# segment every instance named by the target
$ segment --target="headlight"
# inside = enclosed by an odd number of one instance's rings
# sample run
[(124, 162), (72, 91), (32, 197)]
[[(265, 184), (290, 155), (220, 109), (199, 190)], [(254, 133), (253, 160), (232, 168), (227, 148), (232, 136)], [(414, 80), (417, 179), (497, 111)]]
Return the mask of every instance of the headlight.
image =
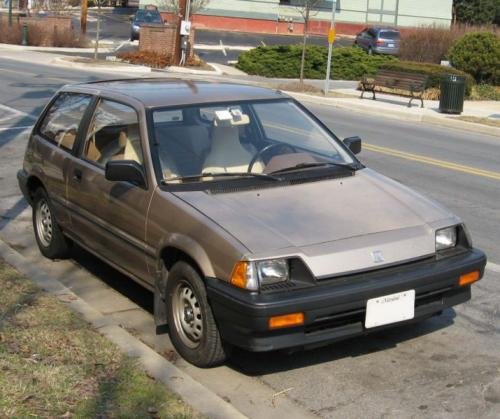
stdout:
[(255, 291), (261, 286), (289, 280), (289, 274), (288, 261), (285, 259), (270, 259), (272, 260), (254, 261), (241, 261), (236, 264), (231, 275), (230, 281), (232, 285), (242, 288)]
[(436, 251), (444, 250), (450, 248), (455, 247), (457, 243), (457, 230), (456, 225), (452, 227), (445, 228), (436, 231), (435, 242), (436, 247)]

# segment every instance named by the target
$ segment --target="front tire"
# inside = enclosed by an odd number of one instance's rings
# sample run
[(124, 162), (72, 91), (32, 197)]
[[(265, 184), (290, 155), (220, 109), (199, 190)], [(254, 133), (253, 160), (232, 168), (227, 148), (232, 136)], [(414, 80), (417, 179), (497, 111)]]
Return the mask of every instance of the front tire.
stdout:
[(171, 340), (174, 346), (181, 356), (194, 365), (204, 368), (222, 364), (227, 358), (227, 348), (224, 346), (211, 309), (207, 299), (205, 286), (197, 271), (188, 263), (180, 261), (173, 266), (168, 275), (166, 290), (167, 318)]
[(51, 203), (47, 194), (43, 187), (36, 190), (33, 199), (33, 214), (32, 212), (33, 225), (36, 241), (41, 253), (46, 257), (52, 259), (62, 259), (67, 257), (69, 253), (70, 245), (69, 241), (63, 234), (55, 218)]

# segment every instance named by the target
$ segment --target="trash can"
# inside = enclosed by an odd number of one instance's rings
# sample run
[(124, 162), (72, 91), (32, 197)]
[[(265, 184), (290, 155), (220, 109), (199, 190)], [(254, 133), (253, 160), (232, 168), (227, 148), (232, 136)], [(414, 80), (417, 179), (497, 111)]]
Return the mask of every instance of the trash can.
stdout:
[(446, 74), (441, 78), (440, 87), (440, 99), (439, 110), (441, 113), (460, 114), (463, 112), (463, 108), (465, 95), (465, 77), (451, 74)]

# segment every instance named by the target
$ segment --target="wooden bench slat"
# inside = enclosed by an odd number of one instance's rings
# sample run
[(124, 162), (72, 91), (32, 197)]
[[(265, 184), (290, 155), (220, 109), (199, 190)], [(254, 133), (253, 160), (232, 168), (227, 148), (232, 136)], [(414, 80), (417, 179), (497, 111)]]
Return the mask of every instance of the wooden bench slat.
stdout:
[[(392, 91), (392, 94), (411, 97), (408, 106), (411, 106), (412, 99), (421, 99), (421, 105), (423, 108), (423, 103), (422, 94), (426, 87), (428, 76), (416, 73), (409, 73), (391, 70), (379, 70), (371, 82), (367, 82), (366, 77), (361, 83), (363, 92), (362, 92), (361, 97), (362, 99), (365, 91), (369, 91), (373, 93), (373, 99), (376, 99), (375, 90), (378, 87), (385, 87), (400, 90), (396, 93)], [(406, 95), (400, 91), (407, 92)]]

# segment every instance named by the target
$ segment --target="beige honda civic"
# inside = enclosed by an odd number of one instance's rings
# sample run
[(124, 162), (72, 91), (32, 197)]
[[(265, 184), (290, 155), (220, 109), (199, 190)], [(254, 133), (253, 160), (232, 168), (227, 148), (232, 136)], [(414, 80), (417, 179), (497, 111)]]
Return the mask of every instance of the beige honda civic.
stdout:
[(308, 348), (424, 319), (471, 298), (471, 284), (482, 277), (487, 257), (474, 247), (462, 221), (439, 204), (366, 167), (354, 156), (361, 151), (361, 140), (355, 136), (342, 141), (299, 103), (279, 91), (244, 85), (168, 79), (128, 79), (65, 86), (51, 100), (34, 126), (18, 178), (22, 191), (32, 207), (34, 233), (42, 255), (54, 259), (70, 256), (72, 243), (78, 244), (153, 292), (156, 325), (167, 325), (173, 345), (186, 360), (203, 368), (224, 362), (234, 345), (251, 351), (268, 351), (286, 348)]

